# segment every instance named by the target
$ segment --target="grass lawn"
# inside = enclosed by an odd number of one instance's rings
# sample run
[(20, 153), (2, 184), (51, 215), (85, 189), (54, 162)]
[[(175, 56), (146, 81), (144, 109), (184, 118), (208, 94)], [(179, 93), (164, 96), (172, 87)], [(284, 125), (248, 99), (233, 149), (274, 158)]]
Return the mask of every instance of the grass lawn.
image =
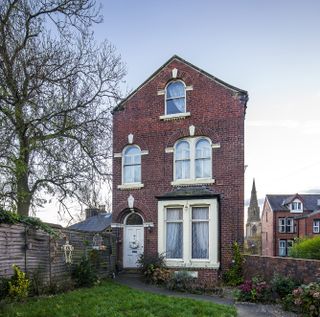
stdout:
[(119, 285), (111, 281), (105, 281), (101, 285), (88, 289), (80, 289), (59, 295), (39, 298), (33, 298), (29, 299), (24, 303), (11, 303), (0, 309), (0, 316), (13, 317), (49, 317), (53, 316), (58, 317), (100, 317), (104, 316), (109, 317), (119, 317), (123, 316), (128, 317), (143, 317), (160, 316), (164, 317), (177, 316), (189, 317), (199, 316), (203, 317), (207, 316), (214, 317), (229, 317), (236, 316), (236, 311), (234, 307), (215, 304), (207, 302), (188, 299), (184, 299), (152, 294), (132, 289), (125, 286)]

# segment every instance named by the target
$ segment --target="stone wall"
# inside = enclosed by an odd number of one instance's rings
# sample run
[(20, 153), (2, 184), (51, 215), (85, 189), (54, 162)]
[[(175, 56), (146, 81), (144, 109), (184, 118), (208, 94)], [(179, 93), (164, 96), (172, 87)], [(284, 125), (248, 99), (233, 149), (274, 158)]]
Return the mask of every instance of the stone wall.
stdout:
[(261, 276), (267, 281), (271, 280), (275, 273), (281, 275), (288, 276), (298, 280), (304, 283), (308, 283), (316, 281), (320, 281), (320, 260), (299, 259), (286, 257), (271, 257), (267, 256), (245, 255), (244, 274), (245, 279), (249, 279), (255, 276)]

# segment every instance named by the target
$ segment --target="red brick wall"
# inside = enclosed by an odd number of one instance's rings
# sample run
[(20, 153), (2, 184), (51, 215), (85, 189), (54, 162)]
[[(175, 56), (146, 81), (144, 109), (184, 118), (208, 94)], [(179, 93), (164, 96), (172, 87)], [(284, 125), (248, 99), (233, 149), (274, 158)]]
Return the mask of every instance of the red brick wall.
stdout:
[(274, 226), (274, 220), (273, 213), (267, 200), (265, 200), (261, 219), (262, 229), (262, 233), (261, 237), (262, 241), (262, 255), (264, 255), (273, 256), (274, 254), (274, 234), (273, 230)]
[(256, 276), (261, 276), (267, 281), (271, 280), (274, 274), (278, 274), (291, 277), (300, 281), (304, 283), (308, 283), (316, 281), (320, 278), (320, 260), (297, 259), (285, 257), (272, 257), (264, 256), (246, 255), (245, 258), (244, 269), (244, 273), (245, 279), (249, 279)]
[[(221, 143), (221, 148), (213, 150), (212, 163), (213, 176), (216, 180), (215, 184), (207, 186), (221, 194), (220, 211), (220, 246), (222, 267), (229, 266), (231, 259), (231, 250), (232, 242), (236, 240), (241, 242), (243, 238), (244, 164), (244, 106), (236, 93), (216, 82), (182, 62), (178, 60), (173, 60), (130, 98), (126, 101), (121, 110), (114, 113), (113, 119), (114, 153), (121, 152), (128, 143), (128, 133), (134, 134), (133, 142), (141, 147), (141, 150), (148, 150), (150, 154), (142, 156), (142, 181), (144, 188), (137, 190), (117, 190), (117, 185), (121, 184), (121, 158), (113, 158), (113, 222), (122, 222), (124, 211), (127, 206), (127, 198), (131, 193), (135, 199), (135, 206), (141, 213), (145, 221), (155, 223), (152, 234), (145, 233), (145, 253), (157, 252), (157, 201), (156, 197), (172, 190), (171, 181), (173, 181), (173, 153), (165, 153), (165, 148), (172, 146), (180, 138), (189, 136), (189, 125), (195, 125), (195, 134), (209, 137), (213, 143)], [(173, 68), (178, 68), (178, 77), (182, 79), (187, 86), (193, 86), (193, 90), (186, 92), (187, 111), (192, 115), (182, 120), (166, 121), (159, 120), (159, 116), (164, 115), (164, 96), (156, 94), (171, 80), (171, 72)]]

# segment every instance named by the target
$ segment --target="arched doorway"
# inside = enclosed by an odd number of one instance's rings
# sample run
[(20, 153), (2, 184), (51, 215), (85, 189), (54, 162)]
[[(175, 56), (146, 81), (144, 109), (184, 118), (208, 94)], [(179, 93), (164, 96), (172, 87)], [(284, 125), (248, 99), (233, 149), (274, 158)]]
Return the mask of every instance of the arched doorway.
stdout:
[(125, 224), (124, 229), (123, 263), (124, 268), (134, 268), (138, 267), (137, 261), (139, 257), (144, 251), (144, 229), (142, 216), (135, 212), (131, 212), (125, 219), (124, 224)]

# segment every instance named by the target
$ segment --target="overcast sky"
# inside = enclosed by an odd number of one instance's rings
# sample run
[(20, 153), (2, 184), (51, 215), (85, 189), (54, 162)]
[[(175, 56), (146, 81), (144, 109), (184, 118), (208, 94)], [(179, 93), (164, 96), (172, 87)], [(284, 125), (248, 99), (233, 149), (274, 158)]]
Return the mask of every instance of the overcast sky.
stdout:
[(247, 165), (245, 191), (247, 200), (250, 196), (252, 180), (255, 176), (259, 199), (270, 193), (274, 194), (287, 193), (320, 192), (320, 15), (320, 1), (296, 0), (227, 0), (221, 1), (211, 0), (201, 1), (181, 0), (143, 1), (118, 0), (116, 1), (102, 1), (104, 20), (102, 24), (95, 26), (95, 34), (98, 42), (107, 39), (116, 47), (127, 67), (128, 72), (126, 83), (129, 89), (134, 89), (174, 54), (178, 55), (215, 76), (235, 86), (248, 91), (249, 97), (246, 119), (246, 141), (245, 160)]

